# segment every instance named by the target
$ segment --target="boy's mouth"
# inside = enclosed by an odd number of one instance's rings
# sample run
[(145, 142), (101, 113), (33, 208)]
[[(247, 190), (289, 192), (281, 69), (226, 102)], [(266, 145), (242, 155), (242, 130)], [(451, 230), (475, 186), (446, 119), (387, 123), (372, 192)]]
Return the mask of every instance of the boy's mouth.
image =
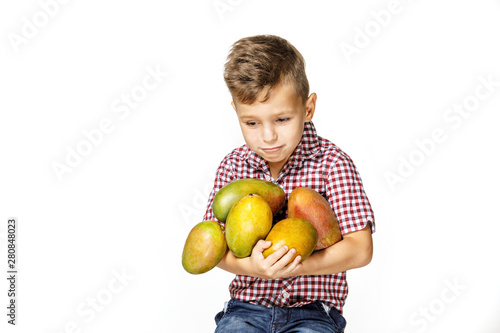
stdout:
[(282, 147), (283, 146), (278, 146), (276, 147), (262, 148), (263, 151), (269, 153), (275, 152), (281, 149)]

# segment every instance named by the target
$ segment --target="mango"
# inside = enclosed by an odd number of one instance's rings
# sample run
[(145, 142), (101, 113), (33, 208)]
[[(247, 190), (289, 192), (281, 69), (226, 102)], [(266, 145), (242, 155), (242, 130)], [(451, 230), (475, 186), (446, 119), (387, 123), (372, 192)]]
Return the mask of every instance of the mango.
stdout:
[(300, 218), (287, 218), (276, 223), (272, 228), (265, 240), (273, 242), (271, 246), (263, 252), (264, 257), (266, 258), (280, 248), (286, 245), (290, 251), (292, 248), (296, 248), (296, 253), (289, 262), (290, 263), (299, 255), (301, 255), (301, 262), (307, 259), (313, 252), (318, 241), (318, 233), (312, 224), (305, 220)]
[(277, 213), (283, 206), (285, 202), (285, 193), (283, 189), (277, 185), (271, 182), (259, 179), (245, 178), (236, 180), (227, 184), (218, 191), (214, 197), (212, 206), (215, 217), (221, 222), (225, 222), (228, 214), (233, 205), (244, 196), (251, 194), (257, 194), (263, 198), (264, 198), (271, 208), (273, 215)]
[(337, 218), (328, 201), (319, 193), (311, 188), (303, 187), (297, 187), (289, 195), (287, 210), (288, 208), (288, 217), (295, 217), (304, 219), (311, 223), (316, 229), (318, 233), (318, 242), (315, 249), (318, 250), (331, 246), (342, 239), (339, 223)]
[(254, 246), (259, 239), (264, 239), (271, 229), (273, 220), (273, 216), (272, 211), (268, 203), (261, 196), (254, 194), (248, 194), (236, 202), (231, 209), (228, 214), (225, 227), (225, 234), (228, 247), (236, 257), (246, 257), (250, 255)]
[(214, 221), (204, 221), (194, 226), (188, 235), (184, 247), (182, 255), (182, 266), (188, 273), (195, 274), (201, 274), (207, 272), (216, 266), (221, 261), (227, 250), (226, 240), (223, 232), (218, 222)]

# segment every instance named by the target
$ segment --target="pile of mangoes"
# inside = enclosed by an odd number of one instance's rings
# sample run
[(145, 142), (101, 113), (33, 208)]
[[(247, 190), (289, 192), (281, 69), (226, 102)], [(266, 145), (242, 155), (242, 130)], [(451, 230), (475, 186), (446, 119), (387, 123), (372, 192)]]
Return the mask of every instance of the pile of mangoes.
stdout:
[(272, 242), (271, 246), (262, 253), (266, 257), (285, 245), (297, 251), (295, 256), (300, 255), (303, 261), (312, 254), (314, 250), (320, 250), (332, 245), (342, 238), (337, 218), (327, 200), (316, 191), (306, 187), (298, 187), (291, 192), (288, 201), (287, 210), (288, 217), (273, 225), (273, 217), (278, 213), (285, 203), (285, 193), (278, 185), (264, 180), (247, 178), (233, 181), (222, 188), (215, 195), (212, 206), (215, 217), (220, 221), (225, 223), (225, 229), (216, 221), (205, 221), (198, 224), (193, 228), (187, 237), (182, 255), (182, 264), (185, 270), (192, 274), (199, 274), (207, 272), (216, 266), (224, 256), (228, 248), (235, 256), (240, 258), (250, 256), (253, 248), (261, 238)]

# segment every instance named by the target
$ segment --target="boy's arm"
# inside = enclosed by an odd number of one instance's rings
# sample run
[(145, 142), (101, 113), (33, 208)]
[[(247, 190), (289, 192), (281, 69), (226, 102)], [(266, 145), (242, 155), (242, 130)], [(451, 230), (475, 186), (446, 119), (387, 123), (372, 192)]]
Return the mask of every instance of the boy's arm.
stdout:
[(336, 156), (335, 162), (329, 169), (326, 186), (326, 197), (337, 217), (344, 238), (337, 243), (320, 251), (314, 252), (302, 265), (297, 271), (297, 275), (314, 275), (335, 274), (367, 265), (372, 260), (373, 249), (372, 234), (375, 230), (374, 218), (372, 209), (364, 190), (360, 176), (351, 158), (343, 153)]
[(254, 247), (250, 256), (243, 258), (238, 258), (229, 250), (217, 266), (222, 269), (234, 274), (243, 275), (266, 279), (272, 279), (297, 275), (296, 273), (297, 269), (301, 266), (300, 261), (300, 255), (291, 263), (287, 264), (296, 253), (295, 249), (288, 250), (286, 246), (279, 249), (265, 258), (264, 257), (262, 252), (273, 244), (269, 241), (259, 240)]
[(346, 234), (341, 241), (323, 250), (314, 253), (301, 264), (299, 255), (292, 263), (286, 265), (295, 253), (295, 249), (288, 250), (285, 246), (264, 259), (262, 252), (267, 248), (271, 246), (271, 242), (260, 240), (254, 248), (250, 257), (242, 258), (237, 258), (229, 250), (218, 265), (218, 267), (234, 274), (243, 275), (267, 279), (271, 279), (301, 275), (318, 275), (335, 274), (352, 269), (361, 267), (366, 265), (371, 261), (373, 250), (373, 246), (370, 226), (368, 224), (364, 229)]
[(365, 228), (361, 230), (344, 234), (342, 240), (327, 248), (314, 253), (302, 263), (295, 273), (297, 275), (316, 275), (335, 274), (352, 269), (365, 266), (371, 262), (373, 250), (372, 234), (369, 223)]

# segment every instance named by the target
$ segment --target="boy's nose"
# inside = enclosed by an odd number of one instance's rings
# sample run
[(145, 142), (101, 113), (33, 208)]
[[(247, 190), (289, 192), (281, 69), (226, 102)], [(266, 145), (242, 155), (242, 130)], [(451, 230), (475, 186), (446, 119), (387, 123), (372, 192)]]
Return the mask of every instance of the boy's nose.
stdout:
[(275, 130), (274, 126), (270, 125), (265, 125), (264, 127), (263, 125), (263, 130), (262, 137), (263, 141), (267, 143), (271, 143), (277, 140), (277, 134)]

